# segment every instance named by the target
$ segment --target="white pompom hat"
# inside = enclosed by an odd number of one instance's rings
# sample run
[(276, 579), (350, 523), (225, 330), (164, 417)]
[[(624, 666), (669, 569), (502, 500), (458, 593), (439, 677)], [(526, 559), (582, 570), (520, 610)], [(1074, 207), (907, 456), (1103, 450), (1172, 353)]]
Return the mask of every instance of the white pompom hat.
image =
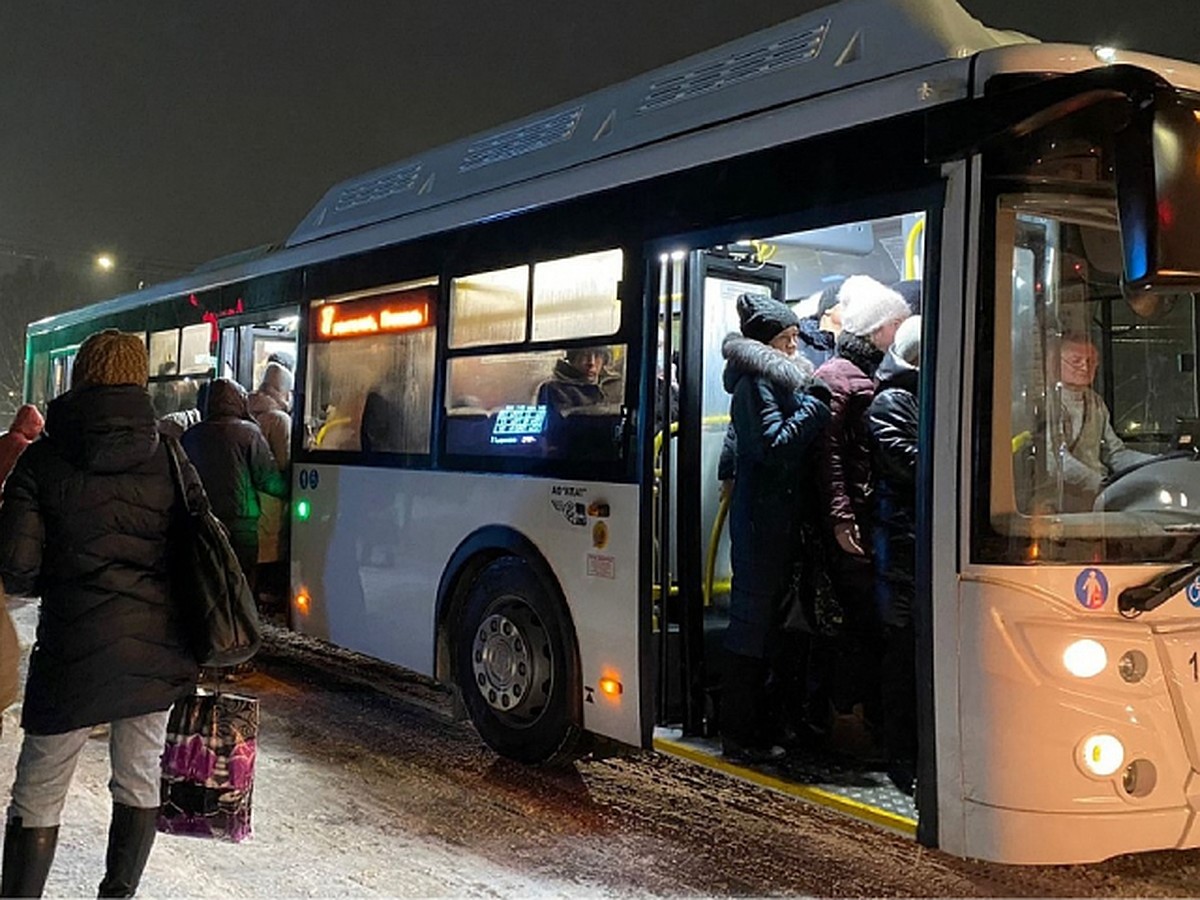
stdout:
[(911, 316), (911, 310), (901, 295), (869, 276), (856, 275), (847, 278), (839, 290), (838, 299), (841, 305), (841, 317), (843, 330), (862, 337), (870, 337), (875, 331), (891, 322), (900, 322)]

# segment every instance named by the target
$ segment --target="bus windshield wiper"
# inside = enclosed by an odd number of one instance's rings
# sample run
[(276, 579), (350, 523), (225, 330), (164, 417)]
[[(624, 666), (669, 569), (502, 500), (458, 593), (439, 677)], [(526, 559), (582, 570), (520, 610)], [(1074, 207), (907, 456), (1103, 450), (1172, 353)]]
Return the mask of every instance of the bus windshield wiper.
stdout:
[(1161, 574), (1145, 584), (1124, 589), (1118, 597), (1118, 608), (1121, 613), (1137, 615), (1143, 612), (1147, 612), (1157, 607), (1181, 590), (1200, 573), (1200, 563), (1193, 563), (1182, 568)]

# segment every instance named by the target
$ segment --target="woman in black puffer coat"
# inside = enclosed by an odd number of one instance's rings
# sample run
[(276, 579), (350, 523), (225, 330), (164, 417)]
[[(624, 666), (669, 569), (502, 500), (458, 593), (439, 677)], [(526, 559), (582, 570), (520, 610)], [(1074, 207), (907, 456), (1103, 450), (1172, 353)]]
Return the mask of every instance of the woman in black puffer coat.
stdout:
[(829, 419), (828, 390), (811, 378), (811, 365), (797, 354), (798, 317), (784, 304), (762, 296), (744, 295), (737, 300), (743, 335), (730, 334), (723, 343), (725, 389), (732, 394), (731, 417), (736, 439), (736, 468), (729, 514), (732, 573), (729, 626), (725, 640), (726, 658), (721, 707), (721, 731), (725, 755), (738, 761), (768, 761), (783, 754), (764, 730), (764, 691), (777, 617), (777, 608), (800, 548), (800, 527), (803, 515), (811, 514), (813, 503), (804, 493), (812, 478), (805, 470), (810, 448)]
[(913, 620), (916, 554), (916, 478), (918, 454), (919, 411), (918, 392), (921, 317), (913, 315), (897, 331), (894, 342), (877, 371), (877, 388), (867, 416), (874, 445), (873, 458), (876, 481), (875, 523), (873, 545), (876, 574), (875, 595), (883, 627), (884, 649), (880, 667), (884, 741), (888, 756), (888, 775), (901, 790), (912, 794), (917, 754), (915, 633)]
[(25, 731), (5, 831), (2, 883), (3, 896), (39, 896), (53, 858), (61, 812), (77, 757), (95, 724), (111, 723), (113, 821), (110, 827), (106, 875), (99, 896), (132, 896), (153, 843), (159, 795), (159, 764), (170, 705), (192, 691), (198, 670), (169, 590), (167, 537), (177, 500), (166, 449), (160, 441), (147, 383), (146, 349), (139, 336), (109, 331), (90, 336), (80, 347), (74, 367), (72, 389), (49, 404), (44, 437), (27, 448), (5, 484), (0, 514), (0, 575), (9, 594), (42, 597), (36, 642), (31, 656), (21, 722)]

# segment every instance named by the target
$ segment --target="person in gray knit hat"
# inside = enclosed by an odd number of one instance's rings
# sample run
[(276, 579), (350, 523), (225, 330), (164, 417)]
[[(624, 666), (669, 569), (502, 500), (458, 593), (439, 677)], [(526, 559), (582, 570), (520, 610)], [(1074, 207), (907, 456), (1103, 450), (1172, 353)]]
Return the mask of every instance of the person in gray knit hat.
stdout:
[[(9, 595), (41, 597), (37, 641), (31, 656), (21, 720), (24, 734), (7, 814), (0, 893), (4, 896), (40, 897), (55, 851), (61, 815), (77, 760), (96, 724), (110, 723), (112, 813), (104, 878), (98, 896), (133, 896), (154, 841), (159, 800), (160, 760), (170, 706), (193, 691), (197, 673), (182, 616), (169, 589), (168, 530), (180, 504), (147, 386), (147, 350), (140, 336), (107, 330), (85, 339), (76, 356), (71, 389), (48, 405), (44, 437), (26, 448), (4, 485), (0, 516), (0, 576)], [(183, 474), (191, 484), (199, 481), (189, 465)]]
[(777, 633), (776, 610), (800, 547), (800, 530), (804, 515), (811, 514), (814, 505), (806, 494), (812, 446), (828, 419), (828, 392), (811, 377), (811, 365), (797, 353), (798, 318), (788, 306), (768, 297), (746, 294), (736, 300), (742, 331), (726, 336), (721, 349), (726, 360), (724, 387), (731, 395), (732, 440), (726, 446), (737, 460), (722, 464), (734, 472), (729, 519), (732, 573), (729, 626), (724, 639), (725, 654), (720, 710), (720, 729), (725, 757), (737, 762), (771, 762), (785, 753), (775, 742), (766, 713), (766, 685)]

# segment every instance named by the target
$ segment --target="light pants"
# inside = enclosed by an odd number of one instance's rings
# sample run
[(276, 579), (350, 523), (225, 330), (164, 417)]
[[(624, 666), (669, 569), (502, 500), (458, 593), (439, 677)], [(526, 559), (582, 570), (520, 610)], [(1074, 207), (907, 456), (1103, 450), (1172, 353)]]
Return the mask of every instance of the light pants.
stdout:
[[(19, 817), (26, 828), (52, 827), (61, 824), (61, 814), (79, 755), (88, 741), (92, 726), (54, 735), (25, 735), (20, 751), (7, 819), (11, 821)], [(112, 772), (109, 787), (114, 802), (137, 808), (154, 808), (160, 806), (160, 759), (164, 746), (169, 709), (111, 722), (109, 744)]]

